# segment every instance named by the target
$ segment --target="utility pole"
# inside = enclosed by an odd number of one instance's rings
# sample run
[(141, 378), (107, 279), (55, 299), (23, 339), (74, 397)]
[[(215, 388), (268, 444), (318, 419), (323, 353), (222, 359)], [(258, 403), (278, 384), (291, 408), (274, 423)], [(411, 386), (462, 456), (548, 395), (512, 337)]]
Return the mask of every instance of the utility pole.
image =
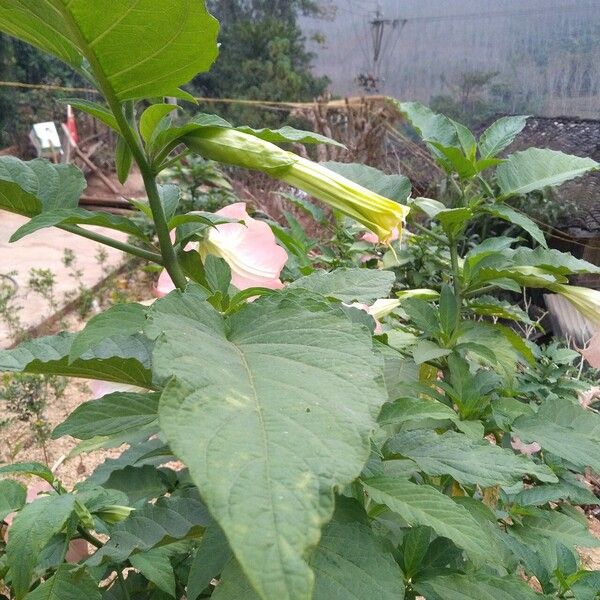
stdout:
[(373, 60), (375, 68), (377, 68), (381, 54), (386, 29), (390, 27), (395, 30), (401, 23), (400, 19), (385, 19), (380, 7), (379, 3), (376, 11), (375, 18), (370, 23), (372, 32), (373, 44)]

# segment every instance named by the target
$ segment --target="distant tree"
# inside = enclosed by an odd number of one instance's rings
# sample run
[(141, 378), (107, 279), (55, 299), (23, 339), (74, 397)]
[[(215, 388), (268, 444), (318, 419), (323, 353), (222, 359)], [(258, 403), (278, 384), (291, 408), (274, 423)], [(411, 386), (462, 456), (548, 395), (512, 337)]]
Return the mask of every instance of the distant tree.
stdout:
[(460, 73), (454, 83), (444, 82), (449, 90), (447, 94), (439, 94), (432, 97), (430, 103), (432, 110), (442, 113), (471, 127), (475, 127), (506, 111), (509, 105), (513, 108), (512, 112), (535, 112), (532, 101), (519, 95), (518, 91), (506, 83), (497, 82), (498, 72), (492, 71), (470, 71)]
[[(277, 101), (302, 101), (311, 100), (324, 92), (328, 84), (328, 78), (314, 76), (311, 69), (313, 56), (306, 48), (304, 36), (298, 23), (299, 17), (304, 14), (319, 15), (322, 3), (311, 0), (214, 0), (208, 3), (213, 12), (221, 22), (221, 51), (220, 56), (211, 72), (197, 77), (192, 84), (194, 93), (212, 97), (254, 99)], [(264, 124), (266, 118), (269, 125), (284, 122), (288, 115), (285, 111), (266, 115), (264, 110), (258, 110), (251, 107), (224, 105), (218, 111), (233, 120), (255, 125)]]

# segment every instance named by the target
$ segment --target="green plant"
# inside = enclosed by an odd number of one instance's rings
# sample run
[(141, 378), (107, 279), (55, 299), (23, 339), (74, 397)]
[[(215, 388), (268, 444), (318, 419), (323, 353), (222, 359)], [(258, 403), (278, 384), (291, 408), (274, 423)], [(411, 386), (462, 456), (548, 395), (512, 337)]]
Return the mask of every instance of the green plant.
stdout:
[[(288, 128), (278, 130), (237, 127), (213, 115), (201, 114), (184, 123), (171, 122), (173, 106), (156, 102), (138, 114), (138, 99), (185, 95), (178, 88), (215, 59), (217, 25), (199, 0), (169, 0), (159, 12), (153, 0), (126, 1), (116, 12), (110, 0), (81, 0), (14, 3), (0, 0), (0, 27), (56, 54), (98, 86), (107, 104), (79, 103), (117, 131), (116, 163), (124, 180), (134, 159), (142, 173), (149, 203), (138, 207), (154, 220), (158, 248), (131, 219), (77, 208), (84, 177), (73, 168), (0, 157), (0, 206), (31, 218), (12, 238), (18, 239), (42, 227), (56, 226), (120, 249), (165, 268), (160, 283), (176, 289), (150, 306), (123, 303), (91, 318), (81, 332), (36, 339), (0, 354), (0, 370), (92, 378), (126, 386), (79, 407), (52, 434), (81, 440), (78, 450), (130, 446), (69, 491), (45, 465), (16, 463), (0, 467), (0, 475), (32, 475), (50, 482), (52, 491), (26, 506), (22, 484), (3, 479), (0, 510), (18, 513), (0, 557), (0, 573), (16, 600), (211, 598), (218, 600), (329, 600), (354, 598), (540, 598), (520, 576), (535, 577), (548, 597), (594, 596), (598, 574), (581, 572), (574, 546), (598, 545), (573, 505), (598, 503), (577, 477), (588, 467), (600, 471), (597, 449), (600, 416), (566, 397), (539, 398), (514, 394), (516, 371), (536, 357), (528, 344), (511, 328), (485, 317), (526, 322), (528, 316), (490, 295), (497, 289), (546, 288), (562, 294), (591, 315), (600, 294), (567, 285), (566, 274), (599, 271), (592, 265), (546, 248), (542, 232), (503, 200), (599, 168), (596, 162), (537, 149), (501, 160), (494, 157), (519, 129), (523, 119), (498, 122), (477, 142), (466, 128), (417, 104), (401, 105), (455, 184), (460, 204), (451, 210), (427, 198), (412, 201), (413, 211), (425, 211), (441, 228), (419, 230), (441, 248), (445, 268), (435, 289), (404, 289), (393, 271), (347, 267), (296, 277), (283, 289), (277, 273), (250, 265), (282, 254), (267, 226), (238, 206), (228, 207), (243, 218), (199, 212), (176, 215), (180, 193), (175, 185), (157, 185), (157, 176), (182, 152), (267, 174), (304, 191), (372, 231), (385, 244), (400, 236), (409, 190), (404, 179), (354, 165), (318, 165), (280, 148), (277, 143), (335, 143), (321, 136)], [(489, 213), (521, 225), (540, 246), (519, 249), (517, 239), (491, 238), (471, 247), (462, 242), (467, 222)], [(76, 565), (64, 561), (71, 540), (85, 539), (95, 550)], [(141, 240), (137, 246), (81, 228), (85, 223), (123, 231)], [(245, 277), (268, 281), (271, 287), (231, 286)], [(516, 442), (540, 445), (530, 457), (512, 449)], [(494, 180), (482, 174), (496, 166)], [(396, 283), (397, 299), (388, 297)]]

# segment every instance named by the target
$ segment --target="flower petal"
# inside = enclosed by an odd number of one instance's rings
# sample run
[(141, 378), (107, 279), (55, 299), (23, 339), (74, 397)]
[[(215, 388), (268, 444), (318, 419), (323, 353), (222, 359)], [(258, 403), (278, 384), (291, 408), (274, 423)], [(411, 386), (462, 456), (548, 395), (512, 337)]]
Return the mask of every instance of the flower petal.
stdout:
[(213, 254), (222, 257), (230, 266), (232, 273), (232, 284), (239, 289), (243, 290), (251, 287), (266, 287), (272, 289), (281, 289), (283, 285), (279, 278), (280, 274), (288, 259), (286, 251), (277, 244), (275, 236), (268, 225), (261, 221), (254, 219), (248, 215), (245, 203), (235, 203), (217, 211), (217, 215), (243, 220), (245, 224), (235, 223), (228, 223), (217, 226), (210, 230), (207, 240), (200, 245), (201, 255)]

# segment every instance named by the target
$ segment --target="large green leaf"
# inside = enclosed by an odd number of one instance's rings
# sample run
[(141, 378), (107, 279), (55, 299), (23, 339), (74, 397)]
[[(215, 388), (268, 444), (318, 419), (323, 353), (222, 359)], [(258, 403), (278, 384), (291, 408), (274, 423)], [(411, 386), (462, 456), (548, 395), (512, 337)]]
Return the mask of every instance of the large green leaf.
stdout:
[(94, 225), (122, 232), (146, 240), (147, 236), (132, 220), (126, 217), (105, 212), (91, 211), (80, 208), (59, 208), (50, 210), (35, 216), (27, 223), (19, 228), (10, 238), (10, 242), (14, 242), (41, 229), (63, 225)]
[(540, 600), (544, 597), (537, 593), (524, 582), (514, 578), (502, 578), (485, 575), (471, 575), (450, 574), (446, 575), (435, 575), (418, 579), (414, 586), (417, 591), (429, 600)]
[(106, 339), (114, 336), (133, 335), (141, 332), (145, 323), (146, 308), (140, 304), (130, 303), (128, 304), (118, 304), (99, 314), (92, 317), (86, 324), (83, 330), (77, 333), (72, 342), (69, 355), (69, 362), (72, 363), (78, 359), (86, 352), (102, 343)]
[(209, 585), (212, 579), (218, 576), (232, 557), (230, 548), (224, 535), (221, 529), (216, 524), (208, 527), (204, 534), (192, 561), (187, 584), (187, 596), (188, 600), (196, 600)]
[[(325, 527), (318, 547), (311, 558), (310, 564), (315, 573), (315, 588), (312, 600), (401, 600), (404, 596), (404, 588), (402, 572), (391, 554), (373, 532), (367, 523), (362, 519), (338, 510), (332, 522)], [(223, 574), (222, 579), (213, 596), (215, 600), (258, 600), (259, 596), (254, 592), (236, 562), (232, 561)]]
[(225, 320), (203, 300), (204, 294), (192, 285), (185, 294), (176, 292), (155, 303), (149, 314), (148, 336), (159, 336), (153, 357), (156, 376), (176, 378), (164, 390), (159, 409), (160, 427), (174, 453), (185, 462), (209, 509), (223, 530), (241, 566), (261, 597), (302, 600), (311, 598), (314, 577), (305, 559), (307, 550), (317, 544), (321, 527), (333, 513), (333, 488), (344, 486), (358, 476), (370, 452), (369, 436), (386, 396), (381, 380), (381, 363), (373, 352), (369, 330), (346, 319), (343, 313), (320, 303), (313, 313), (302, 305), (299, 289), (256, 301)]
[(369, 303), (379, 298), (386, 298), (389, 294), (395, 280), (393, 272), (367, 269), (351, 268), (341, 268), (330, 272), (318, 271), (292, 282), (288, 287), (292, 289), (304, 289), (328, 297), (335, 298), (346, 303), (358, 302)]
[(468, 511), (434, 488), (428, 485), (417, 485), (407, 479), (379, 476), (365, 480), (364, 489), (372, 500), (385, 506), (399, 515), (411, 526), (422, 525), (431, 527), (438, 535), (450, 539), (477, 560), (485, 560), (497, 563), (497, 553), (493, 550), (494, 542), (479, 525)]
[(487, 212), (500, 219), (507, 221), (520, 227), (526, 231), (535, 241), (545, 248), (547, 248), (547, 243), (543, 232), (535, 222), (522, 213), (505, 204), (495, 204), (487, 208)]
[(37, 159), (27, 162), (8, 156), (2, 156), (0, 160), (0, 209), (30, 217), (37, 215), (43, 211), (64, 208), (72, 209), (77, 207), (80, 196), (87, 184), (82, 172), (72, 165), (55, 165), (45, 160)]
[(582, 522), (555, 510), (550, 511), (538, 510), (535, 515), (523, 518), (519, 523), (512, 526), (510, 532), (527, 544), (536, 546), (547, 544), (551, 542), (562, 544), (568, 546), (576, 546), (594, 548), (600, 546), (600, 540), (591, 533), (584, 518)]
[(169, 0), (158, 7), (155, 0), (121, 0), (115, 4), (114, 0), (43, 0), (0, 0), (0, 29), (28, 42), (56, 56), (77, 70), (85, 69), (84, 58), (104, 91), (110, 90), (119, 100), (180, 95), (179, 86), (186, 83), (197, 74), (208, 69), (218, 54), (216, 39), (219, 24), (207, 13), (203, 0)]
[(33, 475), (41, 478), (51, 484), (54, 482), (54, 476), (49, 467), (41, 463), (33, 462), (23, 462), (21, 463), (13, 463), (0, 467), (0, 476), (9, 475)]
[(130, 384), (152, 389), (152, 376), (150, 370), (150, 354), (152, 345), (148, 339), (140, 335), (126, 336), (116, 336), (107, 338), (83, 354), (76, 360), (70, 363), (68, 358), (75, 334), (63, 333), (58, 335), (38, 338), (24, 343), (12, 350), (0, 350), (0, 371), (49, 374), (97, 379)]
[(164, 546), (183, 539), (199, 539), (203, 531), (211, 522), (211, 518), (206, 509), (200, 502), (191, 498), (168, 497), (159, 499), (155, 504), (147, 504), (142, 508), (133, 512), (131, 516), (113, 527), (109, 541), (85, 562), (91, 566), (96, 566), (107, 563), (124, 561), (133, 554)]
[(400, 424), (407, 422), (423, 421), (427, 422), (431, 420), (436, 421), (458, 421), (458, 416), (456, 412), (444, 404), (435, 400), (416, 398), (400, 398), (392, 403), (388, 403), (384, 405), (378, 419), (379, 423), (383, 425)]
[(482, 159), (495, 157), (510, 145), (523, 129), (524, 129), (528, 116), (508, 116), (500, 118), (484, 131), (479, 140), (479, 148)]
[(26, 499), (26, 491), (25, 487), (16, 481), (8, 480), (2, 480), (0, 483), (0, 521), (4, 520), (6, 516), (13, 512), (20, 510), (25, 505)]
[(138, 553), (130, 556), (129, 560), (132, 566), (141, 573), (161, 590), (174, 599), (176, 596), (176, 583), (174, 570), (171, 561), (171, 556), (185, 550), (189, 542), (185, 540), (183, 541), (151, 549), (145, 552)]
[(54, 495), (43, 497), (25, 506), (15, 519), (12, 525), (6, 550), (10, 569), (10, 574), (15, 595), (15, 600), (21, 600), (27, 594), (40, 553), (54, 535), (60, 532), (73, 512), (75, 505), (75, 497), (71, 495)]
[(51, 577), (43, 582), (33, 591), (27, 595), (27, 600), (101, 600), (101, 594), (96, 582), (85, 568), (79, 568), (64, 564), (63, 563)]
[(401, 111), (425, 141), (433, 141), (445, 147), (461, 147), (457, 129), (452, 120), (440, 114), (434, 112), (424, 105), (418, 102), (403, 102), (397, 104)]
[(496, 170), (497, 181), (503, 197), (525, 194), (532, 191), (559, 185), (569, 180), (580, 176), (600, 166), (597, 162), (589, 158), (583, 158), (548, 149), (531, 148), (524, 151), (513, 154), (503, 163)]
[(588, 505), (595, 505), (600, 504), (600, 499), (589, 489), (582, 484), (578, 485), (577, 484), (564, 481), (555, 484), (534, 486), (523, 490), (517, 494), (509, 497), (509, 501), (522, 506), (538, 506), (552, 502), (558, 503), (569, 500), (575, 504)]
[(363, 164), (355, 163), (323, 162), (323, 166), (372, 191), (382, 196), (401, 203), (405, 203), (410, 195), (412, 187), (410, 180), (405, 175), (388, 175), (377, 169)]
[(581, 468), (590, 467), (600, 474), (600, 458), (598, 452), (598, 445), (600, 441), (600, 427), (598, 423), (600, 418), (595, 414), (558, 399), (549, 399), (540, 408), (536, 415), (519, 417), (513, 424), (513, 431), (526, 443), (537, 442), (543, 448)]
[(56, 438), (66, 435), (70, 435), (78, 439), (90, 439), (96, 436), (107, 436), (131, 429), (135, 429), (149, 425), (156, 421), (158, 416), (158, 404), (160, 395), (151, 393), (143, 394), (120, 392), (116, 392), (78, 406), (63, 423), (54, 430), (52, 437)]
[(424, 472), (430, 475), (450, 475), (460, 483), (467, 485), (479, 485), (485, 487), (496, 485), (510, 486), (519, 481), (527, 474), (533, 475), (542, 481), (556, 482), (557, 478), (547, 466), (535, 463), (526, 457), (494, 445), (483, 439), (479, 440), (472, 439), (463, 434), (449, 431), (439, 435), (430, 430), (404, 431), (394, 436), (386, 445), (387, 451), (396, 454), (400, 454), (415, 461)]

